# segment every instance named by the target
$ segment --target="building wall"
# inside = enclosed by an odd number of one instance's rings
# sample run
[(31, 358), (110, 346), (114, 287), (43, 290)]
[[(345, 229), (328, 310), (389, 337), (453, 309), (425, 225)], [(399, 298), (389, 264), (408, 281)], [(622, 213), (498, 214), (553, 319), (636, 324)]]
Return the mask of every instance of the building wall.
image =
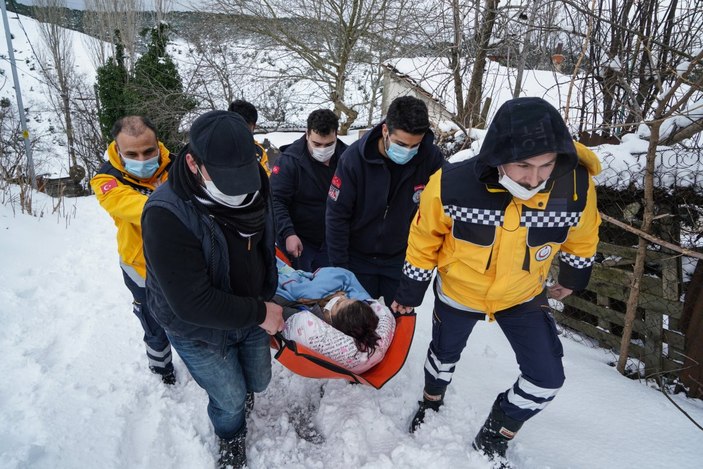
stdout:
[(387, 112), (389, 105), (396, 97), (409, 95), (418, 98), (427, 104), (430, 122), (434, 125), (443, 120), (451, 120), (453, 115), (446, 110), (442, 105), (422, 92), (416, 87), (407, 81), (399, 78), (388, 70), (384, 70), (384, 82), (382, 100), (382, 112), (384, 116)]

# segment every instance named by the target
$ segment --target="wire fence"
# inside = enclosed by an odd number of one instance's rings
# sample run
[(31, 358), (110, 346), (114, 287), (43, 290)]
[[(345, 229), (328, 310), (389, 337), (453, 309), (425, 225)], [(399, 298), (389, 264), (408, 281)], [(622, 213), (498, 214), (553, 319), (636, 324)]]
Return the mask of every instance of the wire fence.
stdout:
[[(695, 275), (703, 237), (703, 196), (700, 148), (679, 146), (663, 149), (657, 157), (653, 221), (647, 237), (659, 242), (648, 241), (642, 278), (638, 280), (639, 293), (624, 375), (634, 378), (655, 380), (660, 384), (671, 384), (678, 390), (684, 390), (694, 397), (703, 397), (703, 319), (703, 302), (700, 298), (703, 273)], [(642, 235), (639, 231), (644, 215), (644, 165), (637, 162), (624, 165), (622, 160), (607, 157), (607, 149), (603, 171), (598, 179), (598, 206), (605, 219), (600, 230), (600, 242), (590, 284), (585, 291), (574, 294), (552, 310), (565, 335), (592, 347), (601, 347), (612, 352), (615, 364), (620, 354), (627, 307), (633, 285), (638, 243)]]

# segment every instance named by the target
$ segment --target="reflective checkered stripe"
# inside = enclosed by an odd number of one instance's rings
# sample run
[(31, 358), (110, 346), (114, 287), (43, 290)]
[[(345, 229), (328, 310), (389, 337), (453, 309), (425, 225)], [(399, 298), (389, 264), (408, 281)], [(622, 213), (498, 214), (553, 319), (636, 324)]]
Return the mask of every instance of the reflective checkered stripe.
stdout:
[(538, 228), (553, 227), (576, 226), (579, 222), (581, 216), (581, 212), (566, 212), (544, 211), (525, 211), (521, 216), (521, 226)]
[(416, 281), (425, 282), (431, 280), (433, 269), (423, 269), (415, 266), (406, 261), (405, 261), (402, 272), (406, 276), (411, 279)]
[(496, 226), (500, 226), (503, 224), (504, 216), (504, 212), (500, 210), (494, 210), (474, 208), (464, 207), (453, 205), (445, 205), (444, 208), (445, 214), (453, 219), (453, 220), (458, 221), (483, 225)]
[(576, 269), (582, 269), (590, 267), (593, 265), (594, 257), (596, 256), (586, 257), (582, 257), (570, 254), (563, 252), (559, 252), (560, 260), (561, 261)]

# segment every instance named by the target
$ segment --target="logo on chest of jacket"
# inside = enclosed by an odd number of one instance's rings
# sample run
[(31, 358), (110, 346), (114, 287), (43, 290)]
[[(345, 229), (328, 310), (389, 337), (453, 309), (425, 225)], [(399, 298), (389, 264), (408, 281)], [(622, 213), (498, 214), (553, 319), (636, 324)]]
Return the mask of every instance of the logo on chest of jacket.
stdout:
[(550, 245), (545, 245), (537, 251), (536, 256), (535, 254), (535, 259), (540, 262), (546, 260), (551, 255), (552, 249)]
[(274, 174), (279, 174), (280, 170), (280, 167), (276, 165), (276, 167), (275, 165), (271, 171)]
[(418, 204), (420, 200), (421, 195), (425, 187), (425, 185), (416, 185), (414, 188), (414, 193), (412, 199), (415, 204)]

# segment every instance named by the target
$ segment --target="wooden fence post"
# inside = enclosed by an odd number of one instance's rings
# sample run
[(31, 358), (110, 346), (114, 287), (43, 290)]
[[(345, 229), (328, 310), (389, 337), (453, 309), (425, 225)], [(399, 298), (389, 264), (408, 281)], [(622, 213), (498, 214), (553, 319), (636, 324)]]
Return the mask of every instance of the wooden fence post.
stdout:
[[(645, 376), (652, 376), (657, 374), (664, 370), (663, 359), (663, 341), (664, 317), (669, 312), (665, 311), (657, 311), (651, 308), (647, 308), (645, 312), (644, 322), (645, 328)], [(660, 261), (662, 269), (662, 294), (663, 298), (674, 301), (678, 301), (678, 269), (676, 256)]]

